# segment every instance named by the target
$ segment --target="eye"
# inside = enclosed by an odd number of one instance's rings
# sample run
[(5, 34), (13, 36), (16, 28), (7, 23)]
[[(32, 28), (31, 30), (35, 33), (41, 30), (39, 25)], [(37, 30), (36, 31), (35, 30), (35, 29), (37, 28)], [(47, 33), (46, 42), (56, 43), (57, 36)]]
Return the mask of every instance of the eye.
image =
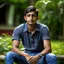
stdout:
[(33, 16), (31, 17), (36, 17), (36, 14), (29, 14), (25, 15), (28, 17)]
[(30, 17), (30, 14), (27, 14), (28, 17)]
[(36, 15), (34, 14), (32, 14), (32, 17), (36, 17)]

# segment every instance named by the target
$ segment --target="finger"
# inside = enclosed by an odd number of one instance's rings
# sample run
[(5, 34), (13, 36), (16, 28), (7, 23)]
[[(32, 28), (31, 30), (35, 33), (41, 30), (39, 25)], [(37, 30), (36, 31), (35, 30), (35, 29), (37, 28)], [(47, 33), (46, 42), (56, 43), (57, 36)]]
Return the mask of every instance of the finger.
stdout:
[(31, 63), (29, 64), (34, 64), (36, 62), (33, 60), (29, 62)]
[(35, 58), (32, 58), (29, 62), (30, 64), (34, 64), (35, 62)]
[(31, 63), (33, 60), (33, 58), (32, 58), (27, 62)]
[(37, 64), (35, 63), (37, 62), (33, 61), (29, 64)]
[(35, 62), (34, 61), (34, 59), (32, 59), (28, 62), (31, 63)]
[(29, 58), (28, 63), (32, 58), (31, 56), (30, 59)]

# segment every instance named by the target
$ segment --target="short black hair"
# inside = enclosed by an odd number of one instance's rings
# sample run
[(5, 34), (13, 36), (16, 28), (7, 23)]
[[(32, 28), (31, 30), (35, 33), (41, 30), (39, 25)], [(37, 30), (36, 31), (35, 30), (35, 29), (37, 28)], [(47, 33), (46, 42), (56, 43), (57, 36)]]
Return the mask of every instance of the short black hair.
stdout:
[(38, 17), (38, 9), (35, 9), (37, 8), (33, 6), (29, 6), (25, 9), (24, 14), (24, 16), (28, 13), (32, 11), (34, 11)]

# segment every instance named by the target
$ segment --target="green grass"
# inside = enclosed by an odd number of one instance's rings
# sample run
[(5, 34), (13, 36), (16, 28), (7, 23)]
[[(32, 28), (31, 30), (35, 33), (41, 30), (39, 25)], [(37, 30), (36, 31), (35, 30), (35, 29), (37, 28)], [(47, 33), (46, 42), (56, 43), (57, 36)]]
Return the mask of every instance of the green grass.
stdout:
[(56, 54), (57, 55), (64, 55), (64, 42), (62, 41), (52, 41), (51, 44), (52, 49), (52, 53)]

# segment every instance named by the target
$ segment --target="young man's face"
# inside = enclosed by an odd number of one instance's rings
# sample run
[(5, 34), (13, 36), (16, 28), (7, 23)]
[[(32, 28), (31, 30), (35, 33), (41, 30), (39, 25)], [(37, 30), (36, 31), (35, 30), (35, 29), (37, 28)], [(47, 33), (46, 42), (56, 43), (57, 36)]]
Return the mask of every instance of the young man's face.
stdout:
[(32, 11), (28, 13), (24, 16), (25, 21), (26, 20), (29, 25), (31, 25), (35, 24), (38, 19), (38, 17), (34, 11)]

